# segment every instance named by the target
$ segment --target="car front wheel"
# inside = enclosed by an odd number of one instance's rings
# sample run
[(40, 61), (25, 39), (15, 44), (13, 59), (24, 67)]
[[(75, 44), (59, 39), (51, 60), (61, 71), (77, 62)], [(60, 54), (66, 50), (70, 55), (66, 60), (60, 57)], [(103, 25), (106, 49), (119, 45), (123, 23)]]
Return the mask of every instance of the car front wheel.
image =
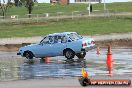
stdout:
[(68, 59), (70, 59), (74, 58), (75, 54), (76, 53), (72, 50), (68, 49), (64, 52), (64, 56)]
[(24, 56), (28, 59), (33, 59), (33, 55), (32, 52), (28, 51), (24, 53)]

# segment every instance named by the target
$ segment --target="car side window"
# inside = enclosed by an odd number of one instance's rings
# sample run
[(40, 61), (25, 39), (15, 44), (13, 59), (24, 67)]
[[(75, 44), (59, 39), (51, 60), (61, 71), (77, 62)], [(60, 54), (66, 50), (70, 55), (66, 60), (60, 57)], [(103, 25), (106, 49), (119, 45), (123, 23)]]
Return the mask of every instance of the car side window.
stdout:
[(62, 43), (66, 43), (67, 41), (67, 40), (66, 36), (62, 36), (61, 40), (62, 38)]
[(53, 44), (54, 42), (54, 37), (53, 36), (49, 36), (49, 44)]
[(55, 36), (54, 37), (54, 43), (66, 43), (67, 42), (67, 38), (64, 36), (57, 35)]
[(62, 41), (61, 36), (58, 36), (58, 43), (61, 43)]
[(58, 36), (57, 39), (58, 42), (56, 43), (66, 43), (67, 42), (67, 38), (64, 36)]
[(54, 43), (58, 43), (58, 36), (54, 36)]

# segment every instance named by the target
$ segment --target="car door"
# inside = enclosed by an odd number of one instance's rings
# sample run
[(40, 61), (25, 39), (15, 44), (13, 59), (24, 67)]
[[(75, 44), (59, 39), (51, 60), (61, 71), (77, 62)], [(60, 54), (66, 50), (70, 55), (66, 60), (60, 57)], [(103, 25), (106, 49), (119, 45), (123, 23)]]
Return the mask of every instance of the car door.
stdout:
[(51, 56), (52, 45), (53, 41), (52, 36), (48, 36), (44, 38), (40, 43), (41, 44), (38, 44), (35, 50), (36, 50), (35, 53), (36, 51), (37, 57), (44, 57)]
[(51, 46), (51, 51), (53, 56), (62, 56), (63, 55), (63, 51), (66, 47), (66, 43), (67, 41), (65, 36), (61, 35), (58, 35), (54, 36), (54, 42)]

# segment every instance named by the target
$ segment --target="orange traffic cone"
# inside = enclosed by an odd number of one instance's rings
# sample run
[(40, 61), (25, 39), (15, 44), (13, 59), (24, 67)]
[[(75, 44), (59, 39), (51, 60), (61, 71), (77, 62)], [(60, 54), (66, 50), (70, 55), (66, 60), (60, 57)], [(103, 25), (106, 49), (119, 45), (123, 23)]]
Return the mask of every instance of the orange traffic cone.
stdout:
[(88, 78), (88, 72), (85, 72), (85, 77), (83, 78)]
[(111, 46), (109, 45), (108, 47), (107, 58), (106, 62), (108, 71), (109, 71), (109, 75), (112, 76), (113, 63), (112, 54), (111, 50)]
[(45, 63), (50, 63), (50, 57), (45, 57), (44, 60)]

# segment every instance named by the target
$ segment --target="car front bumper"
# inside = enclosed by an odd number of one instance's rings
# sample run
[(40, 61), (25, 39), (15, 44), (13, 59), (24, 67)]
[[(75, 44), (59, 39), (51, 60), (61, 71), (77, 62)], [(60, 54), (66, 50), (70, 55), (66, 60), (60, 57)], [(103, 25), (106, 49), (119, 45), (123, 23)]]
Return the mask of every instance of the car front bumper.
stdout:
[(18, 52), (17, 55), (21, 55), (22, 54)]
[(98, 46), (95, 45), (93, 46), (88, 47), (81, 49), (84, 50), (87, 52), (90, 50), (94, 49)]

